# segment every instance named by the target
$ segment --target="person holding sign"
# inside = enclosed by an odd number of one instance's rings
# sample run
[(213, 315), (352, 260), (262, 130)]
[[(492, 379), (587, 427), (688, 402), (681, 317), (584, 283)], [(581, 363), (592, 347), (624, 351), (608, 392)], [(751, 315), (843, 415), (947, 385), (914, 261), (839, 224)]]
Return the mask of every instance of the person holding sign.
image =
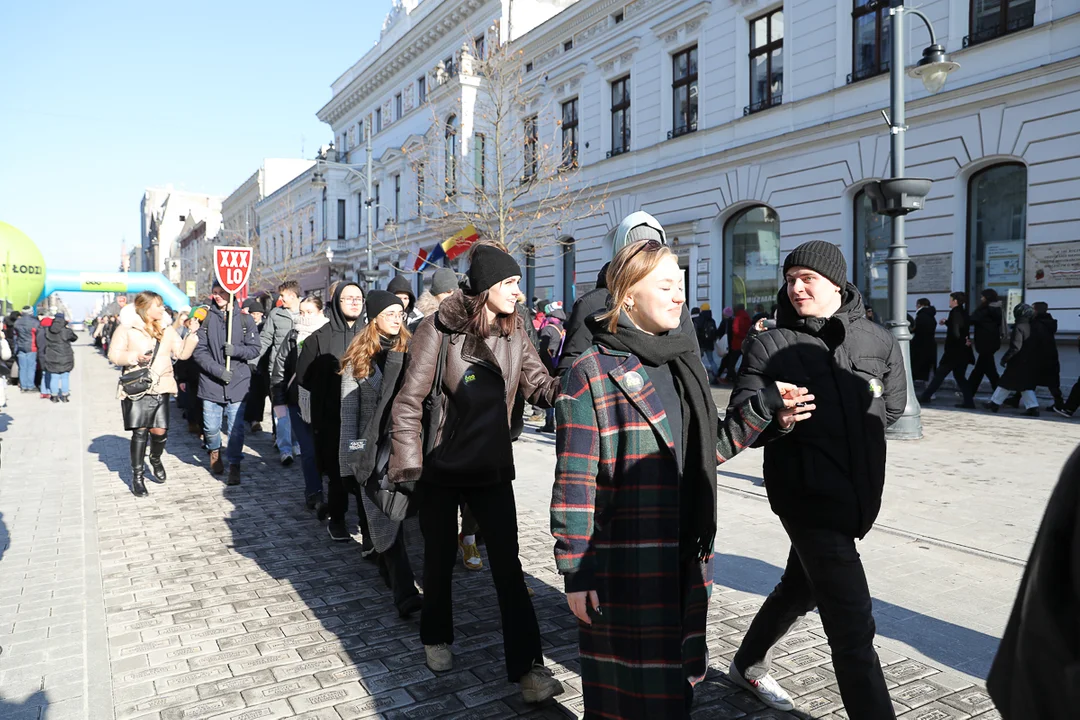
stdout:
[(203, 402), (203, 429), (212, 472), (219, 475), (225, 471), (220, 455), (223, 424), (229, 438), (226, 455), (230, 464), (227, 485), (239, 485), (245, 435), (243, 418), (244, 400), (251, 382), (251, 369), (247, 362), (258, 357), (260, 349), (259, 333), (251, 316), (240, 313), (238, 305), (220, 284), (215, 284), (211, 296), (213, 302), (208, 312), (205, 324), (200, 328), (194, 359), (200, 370), (198, 397)]

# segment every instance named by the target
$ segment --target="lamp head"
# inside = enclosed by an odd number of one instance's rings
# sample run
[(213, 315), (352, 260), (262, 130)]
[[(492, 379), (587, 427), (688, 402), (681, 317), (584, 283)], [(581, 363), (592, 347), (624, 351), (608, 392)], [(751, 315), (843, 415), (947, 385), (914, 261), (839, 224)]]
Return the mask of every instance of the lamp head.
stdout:
[(959, 63), (949, 60), (943, 47), (937, 44), (933, 44), (923, 49), (923, 56), (916, 65), (908, 70), (909, 76), (921, 79), (928, 93), (935, 94), (942, 89), (946, 81), (948, 74), (960, 67)]
[(325, 252), (325, 256), (328, 262), (332, 263), (334, 258), (334, 252), (331, 247), (327, 247)]

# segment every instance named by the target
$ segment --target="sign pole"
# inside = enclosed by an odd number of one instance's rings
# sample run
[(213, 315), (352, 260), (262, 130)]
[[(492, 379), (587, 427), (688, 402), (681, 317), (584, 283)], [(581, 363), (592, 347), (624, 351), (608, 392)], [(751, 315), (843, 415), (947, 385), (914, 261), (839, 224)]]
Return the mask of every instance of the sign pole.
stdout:
[[(230, 292), (229, 297), (229, 305), (227, 313), (227, 337), (226, 344), (232, 345), (233, 327), (234, 294)], [(231, 370), (231, 357), (227, 356), (225, 360), (226, 371)]]

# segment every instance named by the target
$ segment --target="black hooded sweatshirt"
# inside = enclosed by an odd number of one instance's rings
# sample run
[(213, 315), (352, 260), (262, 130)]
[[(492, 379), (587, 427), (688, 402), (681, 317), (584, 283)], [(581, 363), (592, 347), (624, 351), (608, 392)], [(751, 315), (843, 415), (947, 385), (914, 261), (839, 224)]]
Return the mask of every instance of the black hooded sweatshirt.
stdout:
[(311, 424), (316, 434), (326, 436), (319, 439), (333, 444), (335, 451), (340, 433), (340, 394), (341, 390), (340, 361), (353, 339), (364, 326), (359, 318), (350, 325), (341, 310), (340, 299), (344, 290), (349, 287), (360, 287), (355, 283), (342, 283), (338, 287), (333, 298), (325, 310), (329, 322), (306, 339), (296, 365), (297, 384), (311, 392)]

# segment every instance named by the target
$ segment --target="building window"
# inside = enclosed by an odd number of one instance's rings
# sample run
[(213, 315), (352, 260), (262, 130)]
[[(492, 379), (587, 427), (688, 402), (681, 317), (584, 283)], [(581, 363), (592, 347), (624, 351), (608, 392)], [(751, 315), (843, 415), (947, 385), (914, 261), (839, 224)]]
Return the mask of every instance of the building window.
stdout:
[(750, 103), (744, 110), (744, 115), (759, 111), (782, 103), (783, 77), (783, 9), (777, 9), (750, 22)]
[(970, 34), (963, 39), (963, 47), (973, 45), (1033, 26), (1036, 2), (1032, 0), (970, 0)]
[(400, 215), (400, 197), (401, 189), (400, 174), (396, 174), (394, 177), (394, 201), (393, 208), (394, 210), (392, 219), (396, 222)]
[(528, 73), (532, 72), (533, 69), (533, 65), (532, 61), (527, 61), (525, 67), (525, 72)]
[(564, 52), (570, 52), (573, 48), (573, 40), (571, 39), (564, 42), (563, 47)]
[(358, 142), (364, 142), (365, 139), (364, 134), (364, 121), (359, 121), (357, 126), (358, 130), (357, 136), (358, 138)]
[(456, 74), (456, 70), (453, 56), (448, 56), (450, 57), (445, 58), (443, 62), (447, 77), (451, 77)]
[(423, 211), (425, 188), (425, 167), (422, 162), (417, 164), (416, 172), (417, 174), (417, 216), (421, 215)]
[(613, 15), (614, 24), (621, 24), (624, 19), (624, 14), (623, 10), (618, 12)]
[(561, 122), (562, 140), (562, 156), (561, 169), (575, 169), (578, 165), (578, 98), (562, 103), (562, 118)]
[[(346, 201), (343, 199), (337, 199), (337, 235), (338, 239), (345, 239), (346, 235)], [(292, 244), (292, 234), (290, 229), (290, 247)]]
[(379, 229), (380, 225), (380, 184), (376, 183), (373, 186), (373, 207), (368, 211), (374, 210), (374, 226)]
[(563, 295), (562, 300), (565, 307), (571, 307), (576, 299), (576, 242), (574, 238), (564, 238), (560, 243), (562, 262), (562, 285)]
[(480, 35), (474, 39), (474, 54), (477, 59), (482, 60), (485, 58), (485, 35)]
[(887, 261), (892, 232), (892, 219), (887, 216), (874, 213), (868, 196), (865, 191), (859, 191), (854, 198), (854, 236), (853, 240), (854, 282), (863, 296), (864, 304), (869, 305), (873, 308), (875, 317), (881, 319), (889, 317), (888, 287), (888, 266)]
[(485, 162), (486, 150), (486, 138), (484, 134), (478, 133), (474, 135), (473, 148), (473, 165), (474, 177), (473, 179), (474, 187), (481, 190), (485, 190), (486, 180), (486, 166)]
[(631, 104), (630, 89), (630, 77), (628, 76), (615, 81), (611, 85), (611, 109), (612, 131), (612, 145), (608, 157), (618, 155), (630, 149), (630, 108)]
[(395, 115), (396, 119), (400, 119), (403, 115), (402, 94), (398, 92), (395, 96)]
[(450, 116), (446, 123), (445, 132), (445, 148), (446, 152), (445, 163), (446, 172), (445, 177), (446, 196), (452, 196), (456, 194), (457, 155), (458, 149), (458, 145), (457, 120), (456, 116)]
[(525, 269), (525, 287), (526, 303), (531, 305), (536, 291), (536, 254), (534, 245), (527, 245), (524, 249)]
[(890, 34), (890, 22), (887, 5), (877, 0), (855, 0), (852, 15), (852, 33), (853, 52), (852, 71), (847, 80), (848, 84), (884, 73), (889, 70), (891, 57)]
[(382, 131), (382, 112), (381, 108), (376, 108), (375, 113), (375, 132), (377, 133)]
[(523, 134), (524, 136), (524, 157), (523, 182), (530, 182), (537, 176), (538, 170), (538, 121), (537, 116), (528, 117), (524, 122)]
[(673, 129), (668, 133), (668, 138), (677, 137), (696, 130), (698, 117), (698, 60), (697, 45), (673, 55)]
[(417, 79), (417, 87), (418, 103), (422, 104), (426, 102), (426, 95), (427, 91), (426, 84), (426, 76), (422, 76)]
[(1023, 299), (1026, 243), (1027, 169), (1023, 164), (999, 164), (974, 174), (969, 183), (967, 235), (969, 296), (976, 299), (983, 289), (992, 288), (1005, 299), (1011, 291), (1015, 296), (1008, 305), (1006, 318), (1011, 321), (1013, 304)]
[(734, 307), (742, 305), (753, 314), (755, 306), (760, 304), (770, 314), (775, 304), (778, 292), (783, 283), (780, 260), (780, 221), (774, 210), (766, 206), (754, 206), (737, 214), (727, 221), (724, 228), (724, 263), (725, 275), (723, 285), (724, 306)]

